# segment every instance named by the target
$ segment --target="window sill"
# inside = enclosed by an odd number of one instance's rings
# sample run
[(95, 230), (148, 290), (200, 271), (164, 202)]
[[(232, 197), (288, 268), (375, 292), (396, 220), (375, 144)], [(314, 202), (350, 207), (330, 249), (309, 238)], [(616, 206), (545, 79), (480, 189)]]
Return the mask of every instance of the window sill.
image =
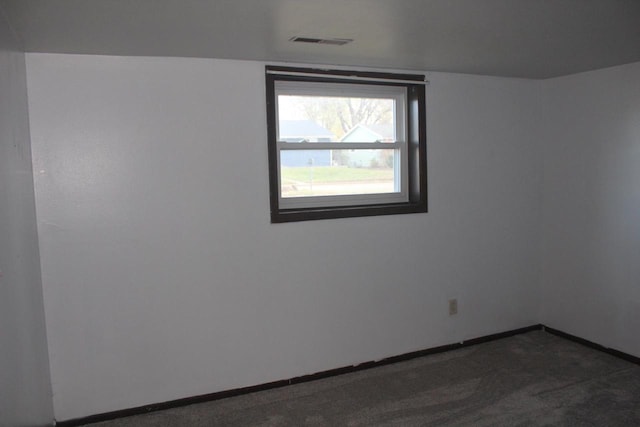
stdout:
[(423, 213), (427, 212), (427, 203), (426, 200), (416, 203), (387, 204), (381, 205), (351, 206), (328, 207), (316, 208), (294, 209), (281, 209), (277, 212), (271, 212), (271, 223), (277, 223), (296, 222), (301, 221), (327, 219), (346, 218), (369, 216), (374, 216), (404, 214), (419, 213)]

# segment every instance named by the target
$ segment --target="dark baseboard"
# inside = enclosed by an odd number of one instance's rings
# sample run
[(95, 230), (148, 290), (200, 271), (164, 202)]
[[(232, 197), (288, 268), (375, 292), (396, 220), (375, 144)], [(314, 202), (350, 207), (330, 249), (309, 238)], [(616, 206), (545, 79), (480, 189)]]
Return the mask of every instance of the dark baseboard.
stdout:
[(475, 338), (460, 342), (412, 352), (387, 358), (377, 361), (370, 361), (355, 365), (338, 368), (307, 375), (246, 387), (218, 392), (126, 409), (63, 421), (57, 421), (56, 427), (71, 427), (111, 420), (194, 404), (218, 400), (230, 397), (292, 385), (373, 368), (430, 355), (501, 339), (537, 330), (545, 329), (543, 325), (539, 324), (523, 328)]
[(105, 413), (64, 421), (58, 421), (56, 425), (62, 427), (71, 427), (111, 420), (194, 404), (218, 400), (230, 397), (292, 385), (373, 368), (409, 360), (421, 357), (475, 345), (537, 330), (543, 330), (554, 335), (561, 337), (636, 364), (640, 365), (640, 357), (634, 356), (546, 326), (539, 324), (523, 328), (489, 335), (471, 339), (462, 342), (450, 344), (403, 354), (376, 361), (365, 362), (357, 365), (343, 367), (302, 376), (246, 387), (190, 397), (175, 400)]
[(601, 345), (579, 337), (542, 325), (542, 329), (552, 334), (586, 346), (600, 351), (617, 357), (636, 364), (640, 364), (640, 358), (621, 351), (606, 347)]

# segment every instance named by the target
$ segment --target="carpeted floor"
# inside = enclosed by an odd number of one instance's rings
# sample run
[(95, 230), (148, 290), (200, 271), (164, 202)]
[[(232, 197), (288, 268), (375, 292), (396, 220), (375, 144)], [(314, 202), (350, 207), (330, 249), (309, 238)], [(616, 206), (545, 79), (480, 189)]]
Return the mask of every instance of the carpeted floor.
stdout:
[(345, 375), (227, 399), (94, 424), (91, 427), (222, 426), (300, 427), (305, 426), (605, 426), (640, 426), (640, 366), (541, 331), (536, 331), (475, 346)]

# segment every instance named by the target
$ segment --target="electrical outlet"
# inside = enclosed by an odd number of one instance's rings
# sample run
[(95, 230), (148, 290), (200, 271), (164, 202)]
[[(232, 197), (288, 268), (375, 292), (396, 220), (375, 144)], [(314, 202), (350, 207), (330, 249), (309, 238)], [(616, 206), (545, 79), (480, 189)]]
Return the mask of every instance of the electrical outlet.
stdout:
[(457, 299), (450, 299), (449, 302), (449, 316), (456, 315), (458, 311), (458, 306)]

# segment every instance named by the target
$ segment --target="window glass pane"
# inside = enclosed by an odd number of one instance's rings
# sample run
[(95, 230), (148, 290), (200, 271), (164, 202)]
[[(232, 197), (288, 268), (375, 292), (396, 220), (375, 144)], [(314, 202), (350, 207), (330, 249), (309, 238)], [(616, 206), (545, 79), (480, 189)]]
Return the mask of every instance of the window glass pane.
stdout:
[(318, 96), (278, 95), (278, 140), (288, 142), (395, 142), (397, 138), (394, 123), (395, 99), (389, 98)]
[(280, 155), (281, 187), (281, 197), (285, 198), (298, 197), (351, 195), (385, 193), (398, 193), (400, 185), (397, 181), (398, 155), (396, 149), (372, 149), (340, 150), (281, 150)]

